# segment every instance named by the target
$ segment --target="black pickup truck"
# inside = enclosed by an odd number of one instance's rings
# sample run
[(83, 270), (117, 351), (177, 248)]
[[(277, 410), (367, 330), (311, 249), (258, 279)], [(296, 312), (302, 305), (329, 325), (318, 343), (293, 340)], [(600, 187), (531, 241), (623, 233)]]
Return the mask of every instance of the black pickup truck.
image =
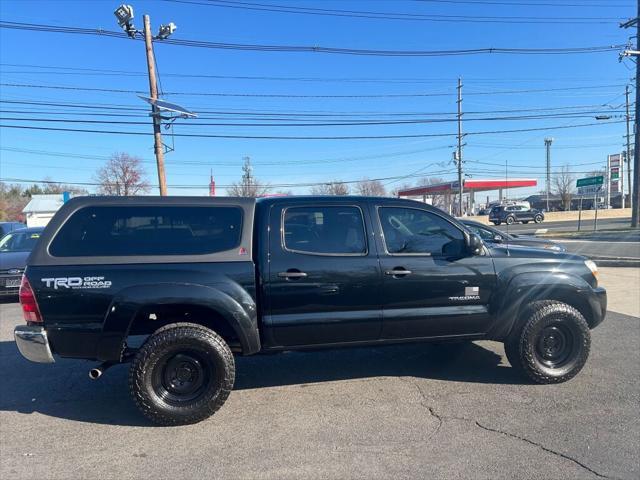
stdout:
[[(34, 362), (54, 362), (53, 355), (98, 361), (89, 376), (97, 379), (109, 365), (131, 361), (129, 383), (132, 396), (143, 413), (154, 422), (167, 425), (193, 423), (209, 417), (222, 406), (235, 382), (234, 354), (245, 355), (289, 350), (424, 341), (466, 341), (486, 338), (503, 342), (509, 362), (537, 383), (568, 381), (583, 368), (590, 350), (590, 330), (605, 319), (606, 291), (597, 285), (597, 267), (583, 257), (541, 249), (491, 249), (453, 218), (425, 204), (402, 199), (353, 197), (280, 197), (257, 199), (174, 197), (87, 197), (71, 199), (52, 219), (30, 257), (19, 294), (26, 324), (14, 329), (19, 352)], [(137, 349), (129, 339), (147, 338)]]

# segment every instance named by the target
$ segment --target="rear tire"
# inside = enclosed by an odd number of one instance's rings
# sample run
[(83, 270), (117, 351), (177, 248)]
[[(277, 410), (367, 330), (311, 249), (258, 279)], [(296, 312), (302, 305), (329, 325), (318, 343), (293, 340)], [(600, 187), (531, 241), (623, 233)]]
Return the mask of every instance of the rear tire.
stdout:
[(526, 224), (530, 223), (528, 222), (530, 221), (524, 221), (521, 223)]
[(197, 324), (187, 323), (177, 323), (163, 327), (150, 336), (137, 353), (132, 363), (129, 374), (129, 385), (131, 394), (137, 406), (144, 415), (153, 422), (162, 425), (180, 425), (196, 423), (209, 417), (222, 407), (232, 390), (235, 378), (235, 364), (232, 352), (224, 340), (212, 330)]
[(502, 223), (499, 221), (495, 221), (491, 223), (494, 223), (494, 225), (498, 226)]
[(505, 353), (512, 367), (524, 373), (535, 382), (542, 384), (560, 383), (569, 380), (581, 371), (587, 360), (590, 349), (590, 332), (588, 324), (580, 312), (568, 305), (557, 301), (540, 301), (529, 304), (525, 314), (525, 321), (516, 326), (505, 342)]

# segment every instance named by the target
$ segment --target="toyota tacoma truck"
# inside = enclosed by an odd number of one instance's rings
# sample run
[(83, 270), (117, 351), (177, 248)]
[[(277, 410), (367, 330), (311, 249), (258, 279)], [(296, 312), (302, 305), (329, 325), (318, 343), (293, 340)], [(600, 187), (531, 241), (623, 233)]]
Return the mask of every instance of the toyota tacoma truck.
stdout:
[[(136, 405), (151, 421), (168, 426), (202, 421), (222, 407), (235, 383), (235, 356), (296, 350), (416, 342), (468, 341), (486, 339), (503, 342), (510, 364), (535, 382), (546, 384), (568, 381), (584, 367), (590, 348), (590, 331), (605, 319), (606, 291), (598, 285), (596, 264), (578, 255), (533, 248), (486, 248), (481, 239), (443, 211), (415, 201), (387, 198), (317, 197), (277, 197), (257, 199), (176, 197), (88, 197), (72, 199), (62, 207), (47, 226), (29, 259), (19, 294), (26, 324), (15, 327), (16, 344), (24, 357), (34, 362), (54, 362), (54, 356), (100, 361), (89, 373), (95, 379), (111, 365), (130, 361), (129, 387)], [(146, 339), (135, 347), (131, 337)]]

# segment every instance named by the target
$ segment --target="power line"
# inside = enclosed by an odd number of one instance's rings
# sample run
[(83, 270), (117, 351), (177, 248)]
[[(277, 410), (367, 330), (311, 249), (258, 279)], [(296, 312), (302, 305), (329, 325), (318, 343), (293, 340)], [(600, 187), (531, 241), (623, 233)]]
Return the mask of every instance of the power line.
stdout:
[[(540, 3), (535, 2), (515, 1), (478, 0), (413, 0), (411, 1), (422, 3), (456, 4), (479, 5), (493, 5), (516, 6), (533, 6), (537, 7), (541, 6), (560, 7), (578, 7), (601, 8), (624, 8), (634, 6), (631, 4), (595, 3), (563, 3), (557, 2), (549, 3), (549, 1)], [(595, 2), (600, 0), (591, 0)]]
[[(256, 98), (344, 98), (403, 98), (455, 96), (457, 94), (450, 92), (406, 93), (353, 94), (284, 94), (262, 93), (240, 93), (218, 92), (165, 92), (165, 96), (198, 96)], [(146, 92), (138, 90), (75, 86), (67, 85), (54, 85), (1, 82), (0, 86), (20, 88), (46, 89), (113, 93), (134, 94), (143, 94)], [(475, 96), (500, 95), (533, 93), (544, 93), (558, 91), (569, 91), (589, 89), (612, 88), (622, 88), (626, 84), (608, 84), (593, 86), (552, 88), (542, 89), (530, 89), (476, 92), (471, 92), (466, 95)], [(601, 94), (610, 95), (609, 91)]]
[[(434, 57), (488, 54), (527, 55), (558, 55), (604, 53), (620, 50), (624, 45), (591, 46), (587, 47), (529, 48), (494, 47), (444, 50), (393, 50), (371, 49), (358, 49), (342, 47), (302, 46), (255, 44), (240, 44), (169, 38), (163, 41), (163, 44), (202, 48), (253, 51), (295, 53), (319, 53), (345, 55), (388, 57)], [(127, 35), (121, 32), (86, 28), (4, 21), (0, 21), (0, 28), (20, 30), (83, 35), (93, 35), (116, 38), (129, 39)]]
[(167, 2), (233, 9), (320, 16), (359, 18), (385, 20), (421, 21), (436, 22), (495, 23), (540, 24), (605, 24), (618, 21), (620, 17), (559, 17), (503, 16), (498, 17), (492, 16), (453, 15), (364, 11), (303, 7), (288, 5), (268, 4), (238, 1), (218, 0), (201, 1), (197, 0), (163, 0)]
[[(451, 137), (456, 135), (455, 133), (423, 134), (377, 135), (337, 136), (287, 136), (265, 135), (242, 135), (220, 134), (209, 134), (175, 133), (174, 136), (179, 137), (202, 138), (241, 139), (268, 140), (376, 140), (383, 139), (416, 138)], [(29, 126), (25, 125), (14, 125), (0, 124), (0, 128), (5, 128), (48, 131), (106, 134), (115, 134), (135, 136), (146, 136), (152, 134), (143, 132), (104, 130), (62, 128)], [(585, 127), (594, 126), (601, 126), (607, 124), (625, 123), (623, 120), (617, 121), (590, 123), (519, 129), (467, 132), (464, 136), (477, 135), (488, 135), (508, 133), (515, 133), (537, 131), (544, 131)]]
[[(326, 83), (363, 83), (396, 84), (445, 83), (449, 84), (455, 82), (455, 78), (425, 78), (415, 77), (393, 78), (319, 77), (283, 76), (249, 75), (221, 75), (198, 73), (186, 73), (164, 72), (162, 77), (187, 78), (193, 78), (245, 80)], [(95, 75), (131, 76), (135, 77), (139, 76), (146, 77), (147, 72), (113, 69), (86, 68), (63, 66), (26, 64), (0, 63), (0, 67), (28, 68), (37, 70), (8, 71), (4, 70), (3, 74), (72, 75)], [(585, 82), (602, 81), (604, 78), (565, 77), (517, 79), (507, 77), (493, 78), (474, 77), (468, 80), (478, 84), (496, 83), (500, 84), (552, 82)], [(627, 81), (627, 78), (619, 77), (607, 77), (606, 81)]]
[[(252, 163), (258, 166), (306, 165), (315, 164), (322, 164), (341, 163), (390, 158), (412, 155), (441, 150), (450, 149), (452, 145), (446, 145), (388, 153), (382, 153), (370, 155), (346, 156), (320, 159), (286, 160), (261, 162), (257, 161)], [(75, 153), (38, 150), (2, 146), (0, 150), (18, 153), (23, 153), (44, 156), (71, 158), (106, 161), (110, 159), (110, 156), (105, 156), (89, 154), (79, 154)], [(184, 160), (168, 163), (183, 166), (240, 166), (240, 162), (206, 161)], [(155, 161), (142, 159), (142, 163), (151, 163), (155, 164)]]
[[(336, 122), (312, 122), (308, 120), (303, 123), (295, 119), (284, 123), (271, 120), (250, 123), (246, 122), (241, 123), (228, 121), (222, 122), (200, 122), (196, 121), (190, 122), (189, 126), (201, 127), (206, 126), (231, 127), (318, 127), (341, 126), (378, 126), (401, 125), (413, 125), (458, 122), (453, 118), (434, 119), (382, 120), (356, 120)], [(77, 123), (113, 125), (147, 125), (148, 121), (108, 120), (74, 119), (64, 118), (10, 117), (0, 117), (0, 121), (5, 120), (25, 122)], [(476, 118), (467, 119), (467, 122), (488, 121), (524, 121), (558, 119), (593, 119), (595, 114), (587, 114), (556, 114), (521, 116), (511, 116)], [(610, 114), (610, 118), (623, 118), (622, 115), (614, 116)], [(33, 112), (14, 112), (18, 113), (35, 113)], [(64, 112), (60, 115), (69, 115)], [(95, 116), (104, 116), (99, 113)], [(0, 109), (0, 113), (6, 111)]]
[[(375, 116), (389, 117), (402, 116), (422, 116), (426, 115), (439, 116), (456, 115), (456, 112), (392, 112), (358, 111), (353, 112), (345, 111), (316, 111), (312, 110), (294, 111), (263, 111), (247, 109), (236, 109), (216, 110), (198, 109), (198, 113), (203, 114), (235, 115), (281, 117), (342, 117)], [(105, 110), (120, 110), (147, 112), (145, 108), (130, 105), (116, 104), (72, 102), (60, 102), (29, 100), (16, 100), (0, 99), (0, 104), (31, 105), (53, 107)], [(606, 104), (584, 104), (571, 106), (555, 107), (547, 107), (475, 111), (467, 111), (466, 115), (496, 114), (507, 113), (530, 112), (563, 111), (569, 110), (607, 108), (617, 112), (617, 108)]]

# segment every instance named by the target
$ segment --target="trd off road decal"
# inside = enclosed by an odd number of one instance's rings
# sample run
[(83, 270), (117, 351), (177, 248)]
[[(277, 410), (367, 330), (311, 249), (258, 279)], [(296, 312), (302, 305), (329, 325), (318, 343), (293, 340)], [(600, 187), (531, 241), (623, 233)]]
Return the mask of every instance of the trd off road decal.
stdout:
[(111, 281), (107, 280), (102, 276), (89, 276), (85, 277), (68, 277), (42, 278), (41, 281), (49, 288), (53, 287), (55, 289), (65, 288), (70, 289), (98, 289), (109, 288), (113, 285)]

